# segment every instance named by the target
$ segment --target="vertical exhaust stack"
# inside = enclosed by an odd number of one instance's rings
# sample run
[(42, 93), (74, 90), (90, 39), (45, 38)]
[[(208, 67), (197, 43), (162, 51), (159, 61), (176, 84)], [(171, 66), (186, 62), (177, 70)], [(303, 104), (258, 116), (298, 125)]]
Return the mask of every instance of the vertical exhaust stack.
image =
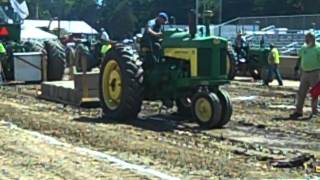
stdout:
[(176, 25), (176, 17), (172, 16), (170, 18), (170, 24), (172, 25)]
[(173, 15), (172, 17), (171, 15), (169, 23), (171, 28), (173, 28), (176, 24), (176, 19)]
[(197, 33), (197, 23), (196, 21), (197, 15), (194, 9), (191, 9), (189, 13), (189, 32), (192, 39), (196, 37), (195, 36)]
[(203, 15), (206, 29), (206, 36), (210, 36), (211, 35), (210, 30), (210, 21), (214, 15), (213, 11), (209, 10), (205, 10)]

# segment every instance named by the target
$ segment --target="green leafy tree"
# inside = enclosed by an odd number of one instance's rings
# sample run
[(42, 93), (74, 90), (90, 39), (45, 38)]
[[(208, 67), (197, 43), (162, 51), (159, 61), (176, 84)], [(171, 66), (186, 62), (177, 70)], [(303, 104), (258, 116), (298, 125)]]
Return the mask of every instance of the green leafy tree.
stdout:
[(274, 15), (293, 14), (303, 14), (318, 13), (319, 11), (320, 1), (310, 0), (255, 0), (255, 12), (259, 15), (263, 14), (268, 15)]
[[(195, 4), (196, 0), (123, 0), (104, 0), (97, 2), (97, 0), (26, 0), (28, 3), (30, 11), (30, 18), (51, 19), (58, 16), (60, 19), (77, 20), (84, 20), (96, 28), (105, 27), (113, 36), (121, 38), (127, 34), (133, 33), (139, 31), (141, 27), (144, 27), (148, 20), (157, 16), (158, 12), (163, 11), (167, 12), (170, 16), (175, 16), (177, 24), (187, 24), (188, 18), (188, 11), (195, 8)], [(223, 21), (242, 16), (263, 16), (270, 15), (299, 14), (318, 13), (318, 8), (320, 5), (320, 1), (310, 0), (222, 0), (223, 4)], [(219, 18), (220, 0), (199, 0), (200, 6), (200, 14), (204, 10), (212, 10), (215, 14), (213, 23), (217, 23)]]
[(62, 19), (82, 19), (90, 14), (87, 12), (90, 11), (93, 15), (97, 6), (97, 4), (96, 0), (27, 0), (28, 6), (30, 10), (30, 18), (48, 19), (51, 18), (58, 17)]
[(120, 39), (125, 38), (129, 36), (131, 36), (135, 29), (136, 17), (133, 13), (132, 7), (129, 1), (128, 0), (124, 0), (117, 4), (117, 5), (112, 14), (109, 18), (108, 21), (108, 29), (111, 33), (113, 37), (113, 38)]

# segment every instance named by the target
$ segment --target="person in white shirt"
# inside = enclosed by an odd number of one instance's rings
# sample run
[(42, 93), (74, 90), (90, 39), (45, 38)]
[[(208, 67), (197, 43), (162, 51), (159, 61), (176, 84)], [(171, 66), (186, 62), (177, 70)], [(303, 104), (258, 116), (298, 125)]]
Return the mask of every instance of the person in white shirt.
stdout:
[(110, 41), (110, 38), (108, 34), (105, 30), (106, 29), (102, 28), (101, 28), (100, 32), (101, 30), (101, 35), (100, 39), (103, 41), (108, 41), (106, 42)]

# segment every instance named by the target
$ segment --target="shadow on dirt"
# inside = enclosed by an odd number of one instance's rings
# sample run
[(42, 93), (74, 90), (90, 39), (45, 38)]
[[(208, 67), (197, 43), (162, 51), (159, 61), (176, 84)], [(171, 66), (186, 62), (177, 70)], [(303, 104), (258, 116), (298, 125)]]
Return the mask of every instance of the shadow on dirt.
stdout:
[(272, 118), (272, 120), (277, 121), (308, 121), (312, 120), (313, 116), (311, 114), (310, 116), (297, 119), (293, 119), (289, 117), (278, 117)]
[(205, 130), (200, 128), (195, 123), (188, 121), (185, 120), (185, 118), (180, 117), (173, 115), (155, 115), (153, 116), (149, 116), (136, 118), (131, 120), (121, 121), (109, 120), (103, 117), (93, 118), (83, 116), (73, 120), (75, 121), (84, 123), (103, 124), (118, 124), (129, 125), (143, 129), (158, 132), (171, 132), (177, 130), (190, 130), (194, 132), (199, 132), (203, 130)]

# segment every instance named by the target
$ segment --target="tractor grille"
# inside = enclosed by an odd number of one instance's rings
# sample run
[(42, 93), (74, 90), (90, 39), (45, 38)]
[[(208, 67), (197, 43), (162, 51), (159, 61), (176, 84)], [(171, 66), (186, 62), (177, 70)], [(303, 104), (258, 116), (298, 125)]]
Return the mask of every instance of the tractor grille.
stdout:
[(210, 76), (212, 72), (211, 72), (213, 60), (212, 62), (213, 57), (212, 50), (212, 49), (207, 48), (203, 48), (198, 50), (198, 75), (202, 77), (206, 77)]

